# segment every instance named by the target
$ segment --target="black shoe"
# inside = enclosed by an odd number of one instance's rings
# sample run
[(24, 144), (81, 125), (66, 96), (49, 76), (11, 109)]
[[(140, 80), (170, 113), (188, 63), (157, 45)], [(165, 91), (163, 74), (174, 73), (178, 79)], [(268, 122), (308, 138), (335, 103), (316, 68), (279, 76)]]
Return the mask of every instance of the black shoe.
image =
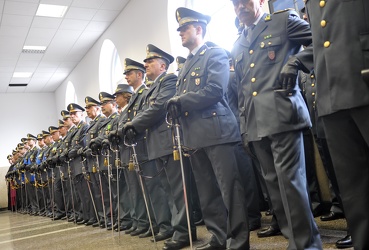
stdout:
[(54, 217), (54, 220), (58, 220), (62, 219), (65, 215), (64, 214), (60, 214), (60, 215)]
[(343, 213), (336, 213), (331, 211), (329, 214), (322, 216), (320, 218), (321, 221), (328, 221), (340, 219), (345, 217)]
[[(171, 238), (173, 234), (167, 234), (159, 232), (158, 234), (154, 236), (154, 237), (156, 242), (161, 241), (168, 239), (170, 239)], [(154, 242), (154, 239), (152, 238), (151, 237), (151, 242)]]
[(97, 220), (91, 220), (87, 221), (85, 224), (84, 222), (85, 226), (89, 226), (94, 224), (97, 223)]
[(110, 231), (111, 229), (112, 231), (112, 225), (113, 227), (112, 223), (108, 222), (106, 226), (107, 226), (106, 229)]
[(209, 243), (196, 247), (196, 250), (220, 250), (227, 249), (223, 246), (214, 246)]
[(133, 227), (129, 228), (129, 229), (125, 231), (125, 234), (129, 234), (136, 230), (138, 228), (134, 227)]
[(353, 247), (353, 242), (351, 236), (352, 235), (348, 235), (343, 238), (337, 241), (335, 245), (336, 245), (336, 247), (340, 249), (349, 248)]
[(75, 220), (76, 219), (72, 216), (71, 216), (67, 218), (67, 221), (70, 222), (74, 222)]
[(144, 233), (148, 230), (147, 228), (143, 228), (141, 229), (137, 229), (129, 234), (132, 236), (137, 236)]
[(168, 241), (170, 242), (165, 242), (165, 244), (163, 248), (163, 250), (175, 250), (180, 249), (186, 247), (190, 245), (190, 242), (188, 241)]
[[(149, 228), (147, 231), (139, 235), (139, 238), (145, 238), (153, 236), (152, 233), (151, 229)], [(154, 237), (156, 233), (155, 232), (154, 230)]]
[(77, 225), (82, 225), (88, 222), (88, 220), (78, 219), (76, 222)]
[(282, 234), (279, 228), (275, 228), (271, 226), (268, 226), (270, 227), (260, 230), (262, 231), (257, 232), (257, 235), (259, 238), (268, 237), (279, 235), (281, 235)]
[(131, 226), (129, 225), (120, 225), (119, 231), (118, 228), (116, 228), (113, 230), (117, 232), (121, 231), (125, 231), (131, 228)]
[[(92, 224), (92, 227), (100, 227), (100, 223), (98, 222), (94, 222), (96, 223)], [(103, 223), (103, 225), (104, 225), (104, 224)]]

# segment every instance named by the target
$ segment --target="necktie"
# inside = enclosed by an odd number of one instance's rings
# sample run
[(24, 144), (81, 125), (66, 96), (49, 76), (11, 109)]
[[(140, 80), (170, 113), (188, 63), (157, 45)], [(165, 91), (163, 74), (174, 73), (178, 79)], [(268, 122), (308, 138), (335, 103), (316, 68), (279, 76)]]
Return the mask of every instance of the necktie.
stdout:
[(252, 24), (251, 25), (247, 27), (247, 33), (246, 40), (250, 43), (251, 41), (252, 33), (255, 26), (256, 25)]

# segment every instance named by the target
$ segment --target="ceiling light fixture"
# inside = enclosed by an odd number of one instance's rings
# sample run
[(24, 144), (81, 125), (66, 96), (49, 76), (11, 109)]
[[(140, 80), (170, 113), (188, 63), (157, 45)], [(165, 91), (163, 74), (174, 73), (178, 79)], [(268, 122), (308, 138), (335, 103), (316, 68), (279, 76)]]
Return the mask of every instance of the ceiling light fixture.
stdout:
[(45, 53), (47, 47), (45, 46), (24, 46), (22, 50), (22, 53)]
[(30, 78), (32, 76), (32, 72), (14, 72), (13, 75), (14, 78)]
[(40, 4), (36, 13), (36, 16), (52, 17), (56, 17), (59, 18), (63, 17), (66, 12), (68, 8), (68, 6), (55, 5), (45, 4)]

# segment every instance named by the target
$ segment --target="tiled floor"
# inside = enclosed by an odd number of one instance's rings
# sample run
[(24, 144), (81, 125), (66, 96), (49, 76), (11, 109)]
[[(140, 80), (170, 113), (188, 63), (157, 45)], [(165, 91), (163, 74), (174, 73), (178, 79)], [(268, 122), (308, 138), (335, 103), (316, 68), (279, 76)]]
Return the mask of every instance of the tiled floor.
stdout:
[[(69, 223), (65, 221), (52, 221), (48, 217), (32, 216), (6, 211), (0, 212), (0, 250), (16, 249), (55, 250), (64, 249), (68, 250), (75, 249), (86, 249), (90, 250), (95, 249), (114, 249), (137, 250), (162, 249), (164, 242), (158, 242), (156, 246), (149, 238), (141, 239), (129, 236), (121, 232), (120, 238), (116, 232), (107, 231), (103, 229), (81, 226), (77, 226), (73, 223)], [(316, 220), (320, 229), (321, 235), (324, 245), (324, 249), (335, 249), (334, 242), (346, 235), (345, 229), (346, 224), (344, 219), (328, 222), (322, 222), (317, 218)], [(287, 241), (281, 236), (260, 239), (256, 237), (256, 232), (251, 232), (250, 237), (251, 249), (271, 249), (275, 250), (280, 249), (286, 249), (287, 245)], [(198, 241), (194, 242), (194, 246), (200, 245), (207, 241), (209, 235), (203, 225), (198, 228)], [(266, 225), (271, 217), (263, 217), (263, 225)]]

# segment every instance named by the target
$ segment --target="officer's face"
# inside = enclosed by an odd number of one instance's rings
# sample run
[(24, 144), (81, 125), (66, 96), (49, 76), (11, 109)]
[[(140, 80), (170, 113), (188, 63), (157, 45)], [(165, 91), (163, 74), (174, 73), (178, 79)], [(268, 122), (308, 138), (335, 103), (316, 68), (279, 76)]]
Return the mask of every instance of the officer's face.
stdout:
[(78, 124), (81, 120), (82, 116), (82, 112), (81, 111), (78, 111), (74, 112), (70, 112), (70, 117), (71, 119), (74, 124)]
[(144, 66), (146, 70), (146, 76), (151, 80), (155, 80), (161, 73), (165, 71), (165, 63), (164, 63), (159, 59), (157, 58), (147, 59), (146, 61), (144, 65)]
[(38, 141), (38, 145), (40, 148), (44, 147), (45, 144), (43, 139), (39, 139)]
[(101, 108), (102, 106), (102, 113), (107, 117), (109, 117), (113, 112), (113, 110), (115, 103), (111, 101), (106, 101), (108, 102), (103, 102)]
[(27, 143), (30, 148), (31, 148), (35, 145), (35, 141), (33, 140), (27, 140)]
[(86, 107), (86, 111), (87, 115), (90, 119), (94, 119), (97, 116), (98, 112), (98, 108), (99, 110), (98, 106), (92, 105), (93, 106)]
[(44, 141), (46, 145), (50, 145), (52, 141), (52, 139), (51, 135), (47, 135), (49, 136), (44, 137)]
[(118, 105), (119, 108), (122, 108), (127, 105), (130, 99), (131, 95), (128, 93), (118, 93), (120, 94), (116, 94), (115, 100), (117, 105)]
[(129, 85), (133, 87), (135, 87), (139, 81), (138, 74), (139, 73), (134, 70), (131, 70), (127, 72), (126, 71), (125, 78), (128, 84)]
[(59, 132), (62, 137), (64, 137), (67, 133), (67, 127), (65, 126), (61, 126), (63, 127), (59, 127)]
[(261, 15), (262, 11), (262, 7), (261, 7), (264, 2), (264, 0), (232, 0), (234, 7), (235, 12), (241, 23), (246, 24), (244, 25), (249, 26), (256, 21), (259, 16)]
[(181, 38), (182, 42), (182, 46), (190, 49), (191, 51), (195, 46), (196, 48), (196, 37), (198, 33), (198, 28), (191, 24), (183, 26), (182, 26), (179, 31), (179, 34)]
[(69, 129), (71, 127), (73, 123), (71, 119), (72, 118), (67, 117), (69, 118), (65, 118), (64, 121), (65, 127), (66, 125)]
[(57, 132), (52, 133), (52, 135), (51, 135), (53, 140), (56, 141), (58, 141), (60, 136), (59, 131), (55, 131)]

